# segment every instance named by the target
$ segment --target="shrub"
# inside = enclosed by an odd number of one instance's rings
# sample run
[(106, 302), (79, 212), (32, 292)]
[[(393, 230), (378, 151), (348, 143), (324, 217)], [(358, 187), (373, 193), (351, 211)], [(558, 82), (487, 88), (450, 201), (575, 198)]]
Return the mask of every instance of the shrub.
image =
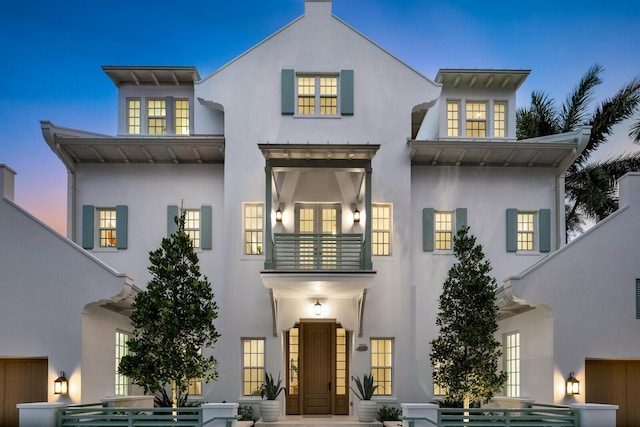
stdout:
[(386, 405), (382, 405), (378, 410), (377, 414), (377, 418), (380, 422), (389, 421), (399, 421), (401, 414), (401, 410), (397, 408)]

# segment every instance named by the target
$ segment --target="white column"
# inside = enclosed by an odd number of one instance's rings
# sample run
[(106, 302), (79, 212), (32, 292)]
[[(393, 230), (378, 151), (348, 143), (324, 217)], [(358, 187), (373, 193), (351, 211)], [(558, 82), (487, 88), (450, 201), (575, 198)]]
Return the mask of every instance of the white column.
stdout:
[(215, 420), (205, 425), (212, 427), (227, 427), (227, 421), (233, 418), (231, 425), (235, 427), (237, 423), (236, 418), (238, 414), (238, 403), (206, 403), (202, 405), (203, 413), (203, 423), (207, 423), (208, 420), (216, 419)]
[[(434, 404), (405, 403), (407, 404), (401, 404), (403, 421), (403, 427), (409, 427), (410, 418), (414, 418), (414, 427), (433, 427), (437, 422), (439, 405)], [(431, 420), (435, 424), (428, 423), (425, 419)]]
[(568, 406), (572, 409), (576, 409), (579, 411), (580, 427), (616, 427), (616, 414), (619, 407), (618, 405), (601, 404), (594, 404), (588, 403), (586, 404), (571, 404)]
[(24, 403), (16, 405), (19, 411), (19, 427), (56, 427), (56, 417), (58, 409), (69, 405), (65, 403), (51, 402), (38, 402), (36, 403)]

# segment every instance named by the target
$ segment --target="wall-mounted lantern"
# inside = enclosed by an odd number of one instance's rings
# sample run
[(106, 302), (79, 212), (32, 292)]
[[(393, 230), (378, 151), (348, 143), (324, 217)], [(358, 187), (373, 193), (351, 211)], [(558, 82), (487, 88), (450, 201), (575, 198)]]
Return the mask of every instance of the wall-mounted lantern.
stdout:
[(353, 214), (353, 219), (354, 223), (359, 223), (360, 221), (360, 212), (357, 207), (356, 208)]
[(566, 394), (569, 395), (576, 395), (580, 394), (580, 383), (574, 376), (574, 372), (572, 371), (566, 381)]
[(276, 222), (281, 223), (282, 221), (282, 212), (280, 208), (279, 207), (276, 211)]
[(322, 313), (322, 305), (319, 301), (319, 299), (317, 299), (315, 304), (314, 305), (314, 313), (316, 316), (320, 316)]
[(65, 375), (64, 371), (60, 371), (60, 375), (54, 382), (54, 394), (61, 395), (67, 395), (68, 393), (68, 381)]

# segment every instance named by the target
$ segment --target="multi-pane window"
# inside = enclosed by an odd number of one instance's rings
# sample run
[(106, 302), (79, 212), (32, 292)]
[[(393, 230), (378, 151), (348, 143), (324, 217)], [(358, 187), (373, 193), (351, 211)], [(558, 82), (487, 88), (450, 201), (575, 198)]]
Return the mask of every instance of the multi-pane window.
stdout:
[(147, 112), (148, 134), (161, 135), (166, 134), (166, 101), (163, 99), (147, 99)]
[(289, 367), (288, 390), (290, 395), (299, 395), (299, 328), (296, 327), (289, 330)]
[(116, 248), (116, 209), (112, 208), (103, 208), (98, 210), (98, 220), (99, 242), (99, 247), (104, 248)]
[(141, 134), (141, 103), (140, 99), (127, 99), (127, 130), (128, 134)]
[(336, 395), (347, 395), (348, 380), (347, 375), (348, 371), (347, 369), (348, 365), (347, 356), (347, 333), (344, 328), (338, 327), (336, 330)]
[(248, 203), (244, 205), (244, 253), (247, 255), (258, 255), (263, 253), (263, 203)]
[(454, 137), (459, 136), (459, 102), (455, 101), (447, 101), (447, 136)]
[(338, 115), (337, 105), (338, 91), (338, 78), (335, 76), (297, 76), (297, 97), (298, 107), (297, 112), (301, 115)]
[(371, 338), (371, 371), (374, 381), (374, 385), (378, 386), (374, 393), (376, 395), (381, 395), (388, 396), (392, 395), (392, 380), (393, 358), (393, 339), (387, 338)]
[(466, 137), (487, 137), (487, 104), (478, 102), (466, 102)]
[(535, 214), (531, 212), (518, 212), (517, 219), (517, 251), (534, 251), (534, 240)]
[(508, 375), (506, 384), (505, 385), (505, 395), (509, 397), (520, 397), (520, 336), (519, 332), (512, 332), (505, 335), (504, 340), (504, 369)]
[(259, 396), (261, 385), (263, 384), (265, 376), (265, 340), (253, 338), (242, 338), (242, 372), (243, 396)]
[(372, 254), (378, 256), (386, 256), (391, 255), (391, 240), (392, 218), (392, 208), (390, 204), (372, 204)]
[(130, 335), (124, 332), (116, 331), (115, 338), (115, 395), (121, 396), (125, 396), (129, 395), (130, 382), (128, 377), (118, 373), (118, 369), (122, 358), (128, 354), (128, 349), (127, 342)]
[(199, 209), (189, 209), (185, 211), (185, 225), (184, 230), (186, 234), (191, 238), (192, 244), (194, 248), (200, 248), (200, 213), (201, 213)]
[(189, 100), (185, 99), (177, 99), (174, 101), (175, 121), (175, 135), (189, 135), (190, 131), (189, 114)]
[(453, 244), (453, 212), (435, 212), (434, 219), (435, 243), (435, 250), (452, 250)]
[(503, 102), (495, 102), (494, 105), (493, 123), (494, 125), (494, 137), (506, 137), (506, 104)]

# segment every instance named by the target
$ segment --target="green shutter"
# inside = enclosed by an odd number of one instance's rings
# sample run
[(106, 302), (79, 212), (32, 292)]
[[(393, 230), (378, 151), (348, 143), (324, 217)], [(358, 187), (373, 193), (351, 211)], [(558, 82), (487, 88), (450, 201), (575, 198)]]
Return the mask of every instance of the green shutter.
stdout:
[(94, 245), (94, 215), (95, 209), (93, 205), (82, 205), (82, 247), (85, 249), (92, 249)]
[(551, 248), (551, 220), (550, 209), (542, 209), (538, 211), (539, 234), (539, 252), (550, 252)]
[(127, 249), (128, 241), (128, 206), (124, 205), (116, 205), (116, 245), (117, 249)]
[(640, 319), (640, 279), (636, 279), (636, 319)]
[(293, 69), (282, 69), (281, 72), (281, 113), (284, 115), (293, 115), (295, 112), (295, 73)]
[(517, 221), (518, 209), (506, 209), (506, 248), (507, 252), (517, 252)]
[(434, 251), (434, 208), (423, 208), (423, 251)]
[(212, 207), (207, 205), (201, 206), (200, 225), (200, 245), (201, 249), (206, 250), (212, 249)]
[(467, 209), (465, 208), (458, 208), (455, 213), (456, 217), (455, 219), (456, 221), (456, 232), (462, 228), (467, 226)]
[(340, 75), (340, 109), (341, 115), (354, 115), (354, 74), (353, 70), (341, 70)]
[(168, 205), (167, 208), (167, 236), (176, 233), (178, 230), (178, 226), (175, 218), (179, 216), (179, 210), (177, 205)]

